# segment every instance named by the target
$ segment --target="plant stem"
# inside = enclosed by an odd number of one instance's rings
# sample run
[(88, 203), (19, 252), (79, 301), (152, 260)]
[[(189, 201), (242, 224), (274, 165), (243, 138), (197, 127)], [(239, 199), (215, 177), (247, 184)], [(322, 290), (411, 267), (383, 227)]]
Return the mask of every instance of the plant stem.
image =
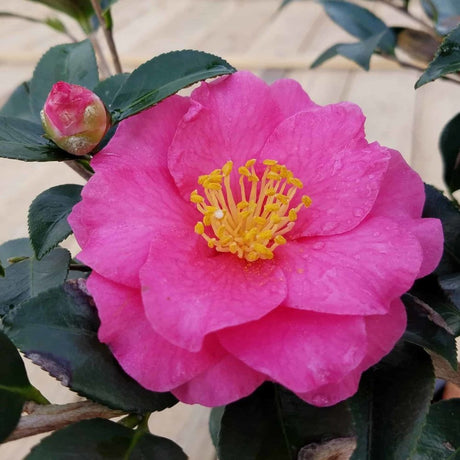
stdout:
[(428, 30), (433, 34), (434, 32), (436, 35), (436, 32), (432, 26), (420, 18), (414, 15), (403, 7), (401, 6), (396, 5), (390, 0), (378, 0), (382, 3), (392, 8), (409, 17), (423, 27)]
[(103, 17), (103, 13), (98, 0), (91, 0), (91, 3), (98, 19), (103, 30), (105, 38), (109, 47), (112, 57), (116, 72), (118, 73), (122, 73), (122, 69), (119, 58), (113, 38), (112, 31), (108, 28), (107, 23)]
[(65, 161), (64, 163), (76, 172), (83, 178), (86, 180), (88, 180), (94, 175), (83, 166), (75, 160), (71, 160), (69, 161)]
[(107, 77), (111, 76), (111, 71), (107, 61), (103, 52), (101, 48), (98, 40), (95, 34), (91, 33), (89, 36), (89, 38), (97, 55), (99, 58), (100, 65), (103, 78), (107, 78)]
[(72, 270), (77, 271), (90, 272), (92, 269), (89, 267), (83, 264), (72, 263), (69, 265), (69, 269)]
[(22, 415), (16, 428), (4, 442), (7, 442), (45, 432), (57, 430), (76, 422), (83, 420), (99, 417), (108, 419), (119, 416), (124, 415), (125, 412), (111, 409), (96, 403), (89, 401), (80, 401), (82, 402), (60, 405), (41, 405), (31, 402), (26, 403), (23, 410), (29, 415)]

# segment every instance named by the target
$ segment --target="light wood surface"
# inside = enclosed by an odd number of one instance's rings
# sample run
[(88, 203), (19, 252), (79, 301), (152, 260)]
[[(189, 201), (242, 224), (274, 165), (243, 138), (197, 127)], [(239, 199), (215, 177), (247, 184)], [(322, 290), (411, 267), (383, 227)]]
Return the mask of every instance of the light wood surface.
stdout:
[[(442, 169), (437, 146), (440, 129), (460, 109), (460, 86), (438, 81), (415, 91), (413, 86), (417, 78), (417, 72), (399, 69), (373, 57), (373, 71), (365, 73), (343, 59), (337, 58), (318, 70), (309, 70), (309, 64), (327, 47), (338, 41), (345, 42), (355, 41), (332, 23), (315, 2), (293, 2), (278, 14), (279, 0), (118, 0), (113, 9), (116, 38), (125, 70), (130, 70), (156, 54), (174, 49), (195, 48), (221, 55), (238, 68), (254, 70), (269, 82), (282, 77), (296, 78), (316, 102), (325, 104), (346, 100), (358, 103), (367, 117), (366, 128), (369, 139), (399, 150), (425, 181), (443, 189)], [(83, 183), (72, 170), (60, 164), (29, 164), (0, 158), (0, 206), (2, 221), (0, 228), (0, 242), (27, 235), (26, 215), (29, 204), (38, 193), (54, 185), (65, 183)], [(29, 78), (38, 59), (51, 46), (64, 42), (66, 38), (43, 26), (14, 19), (0, 18), (0, 105), (20, 82)], [(172, 438), (184, 448), (192, 460), (210, 460), (216, 457), (207, 429), (208, 408), (180, 405), (151, 417), (151, 432)], [(54, 403), (74, 402), (78, 397), (39, 369), (27, 362), (30, 379)], [(39, 4), (22, 0), (1, 0), (0, 9), (19, 12), (42, 18), (49, 16), (51, 11)], [(0, 447), (0, 459), (5, 460), (21, 459), (42, 436), (15, 441)], [(385, 7), (379, 7), (378, 12), (392, 25), (411, 24), (408, 19)], [(60, 14), (74, 35), (78, 35), (78, 28)], [(72, 240), (65, 245), (75, 252), (77, 248)], [(369, 8), (371, 2), (362, 2)]]

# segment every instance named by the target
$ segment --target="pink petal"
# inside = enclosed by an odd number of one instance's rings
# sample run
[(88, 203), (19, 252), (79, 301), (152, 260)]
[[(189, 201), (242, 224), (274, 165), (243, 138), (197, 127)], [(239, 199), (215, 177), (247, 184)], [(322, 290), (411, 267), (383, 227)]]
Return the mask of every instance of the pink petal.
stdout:
[(420, 218), (425, 200), (424, 184), (417, 173), (409, 167), (401, 155), (398, 151), (389, 149), (390, 155), (390, 160), (387, 171), (381, 183), (380, 190), (371, 213), (372, 216), (382, 216), (392, 218), (405, 217)]
[(389, 312), (384, 315), (374, 315), (365, 317), (367, 338), (367, 346), (366, 355), (360, 364), (341, 380), (325, 385), (306, 393), (298, 393), (298, 396), (311, 404), (318, 406), (329, 406), (337, 403), (350, 397), (357, 391), (361, 375), (366, 370), (370, 367), (375, 364), (391, 351), (395, 344), (403, 334), (406, 327), (406, 314), (404, 306), (399, 298), (392, 302)]
[(378, 193), (389, 159), (389, 152), (375, 143), (370, 145), (365, 141), (363, 128), (364, 118), (360, 109), (353, 104), (343, 103), (318, 108), (314, 111), (298, 113), (281, 123), (267, 142), (261, 154), (262, 158), (275, 159), (284, 164), (303, 182), (304, 186), (295, 199), (299, 200), (302, 194), (306, 194), (312, 198), (312, 206), (299, 212), (299, 218), (289, 237), (338, 234), (352, 229), (362, 221), (372, 208)]
[(313, 102), (297, 81), (290, 79), (281, 79), (274, 82), (270, 87), (272, 95), (278, 104), (282, 112), (283, 117), (287, 118), (299, 112), (313, 109), (319, 106)]
[(253, 370), (232, 356), (228, 354), (219, 362), (201, 374), (171, 392), (181, 401), (190, 404), (199, 404), (210, 407), (225, 405), (249, 395), (265, 380), (265, 376)]
[(329, 315), (280, 307), (259, 320), (235, 327), (223, 330), (217, 333), (222, 345), (232, 354), (252, 368), (268, 376), (294, 392), (301, 393), (311, 391), (330, 382), (335, 382), (345, 376), (361, 362), (365, 353), (365, 324), (362, 317)]
[(141, 297), (138, 291), (107, 280), (93, 272), (87, 282), (88, 289), (95, 300), (101, 322), (98, 335), (101, 342), (108, 344), (112, 352), (124, 370), (144, 387), (154, 391), (168, 391), (175, 387), (184, 383), (207, 369), (220, 360), (224, 353), (218, 343), (212, 338), (208, 339), (200, 352), (193, 353), (175, 346), (165, 340), (152, 329), (144, 314)]
[(201, 215), (196, 210), (192, 204), (184, 201), (179, 195), (171, 179), (168, 187), (165, 179), (162, 185), (157, 173), (142, 167), (142, 163), (136, 167), (125, 163), (126, 158), (121, 158), (111, 166), (100, 163), (100, 168), (83, 189), (83, 200), (75, 206), (69, 218), (69, 222), (82, 249), (78, 258), (104, 276), (114, 281), (134, 287), (139, 287), (139, 270), (146, 260), (151, 242), (160, 233), (168, 233), (173, 240), (178, 229), (193, 229), (194, 225)]
[(169, 164), (171, 172), (183, 196), (187, 198), (192, 190), (196, 189), (198, 176), (222, 167), (228, 160), (232, 160), (236, 167), (244, 165), (249, 158), (258, 158), (261, 149), (270, 134), (281, 120), (280, 110), (270, 94), (270, 87), (259, 78), (247, 72), (240, 72), (208, 84), (204, 83), (191, 94), (192, 105), (179, 127), (169, 152)]
[(285, 274), (288, 285), (288, 293), (284, 304), (290, 307), (327, 313), (340, 314), (366, 315), (386, 313), (392, 301), (410, 288), (417, 275), (422, 259), (422, 251), (416, 238), (403, 227), (386, 218), (368, 219), (351, 231), (340, 235), (325, 237), (298, 239), (276, 249), (275, 258)]
[[(147, 317), (154, 329), (166, 339), (176, 345), (192, 351), (199, 351), (205, 336), (211, 332), (259, 318), (277, 307), (286, 295), (285, 279), (281, 271), (271, 263), (248, 263), (231, 254), (221, 254), (209, 249), (201, 238), (191, 232), (172, 242), (169, 237), (159, 238), (152, 243), (148, 259), (140, 273), (143, 300)], [(199, 248), (207, 248), (205, 252)]]

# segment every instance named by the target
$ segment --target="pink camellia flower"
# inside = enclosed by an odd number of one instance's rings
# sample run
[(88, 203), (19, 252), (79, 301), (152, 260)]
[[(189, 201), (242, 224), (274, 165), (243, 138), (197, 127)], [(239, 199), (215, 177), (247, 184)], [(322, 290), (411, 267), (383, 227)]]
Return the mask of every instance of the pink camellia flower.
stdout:
[(112, 140), (91, 162), (96, 174), (83, 189), (83, 198), (68, 219), (82, 248), (79, 258), (94, 269), (87, 285), (96, 303), (101, 322), (99, 338), (108, 345), (125, 371), (146, 388), (156, 391), (170, 391), (181, 401), (212, 406), (222, 405), (246, 396), (265, 381), (276, 381), (312, 404), (327, 407), (355, 393), (361, 374), (390, 351), (405, 329), (406, 317), (400, 297), (416, 279), (434, 270), (442, 253), (442, 232), (439, 220), (420, 218), (425, 197), (422, 181), (396, 151), (365, 141), (364, 118), (359, 108), (348, 102), (321, 107), (313, 103), (297, 82), (281, 79), (270, 86), (249, 73), (241, 72), (200, 85), (189, 97), (172, 96), (160, 104), (122, 122)]
[(110, 118), (103, 103), (98, 96), (86, 88), (60, 81), (54, 84), (48, 96), (41, 114), (42, 125), (48, 137), (62, 149), (74, 155), (85, 155), (93, 150), (103, 138), (110, 126)]

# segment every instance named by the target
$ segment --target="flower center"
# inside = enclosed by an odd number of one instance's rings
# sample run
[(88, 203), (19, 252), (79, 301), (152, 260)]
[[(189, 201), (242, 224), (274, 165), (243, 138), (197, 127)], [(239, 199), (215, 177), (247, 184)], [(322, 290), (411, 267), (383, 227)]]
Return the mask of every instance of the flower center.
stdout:
[(203, 187), (203, 196), (195, 189), (189, 197), (203, 215), (203, 219), (195, 225), (195, 232), (203, 237), (207, 242), (209, 247), (221, 252), (229, 252), (250, 262), (260, 259), (273, 259), (273, 250), (287, 242), (284, 235), (292, 229), (297, 219), (297, 214), (303, 206), (309, 207), (311, 203), (310, 197), (304, 195), (296, 207), (289, 206), (298, 189), (303, 188), (303, 184), (289, 169), (273, 160), (263, 160), (265, 169), (261, 177), (256, 174), (255, 167), (256, 159), (250, 159), (245, 165), (238, 168), (239, 178), (239, 196), (233, 193), (230, 178), (233, 167), (233, 161), (226, 162), (222, 169), (217, 169), (206, 175), (199, 176), (197, 183)]

